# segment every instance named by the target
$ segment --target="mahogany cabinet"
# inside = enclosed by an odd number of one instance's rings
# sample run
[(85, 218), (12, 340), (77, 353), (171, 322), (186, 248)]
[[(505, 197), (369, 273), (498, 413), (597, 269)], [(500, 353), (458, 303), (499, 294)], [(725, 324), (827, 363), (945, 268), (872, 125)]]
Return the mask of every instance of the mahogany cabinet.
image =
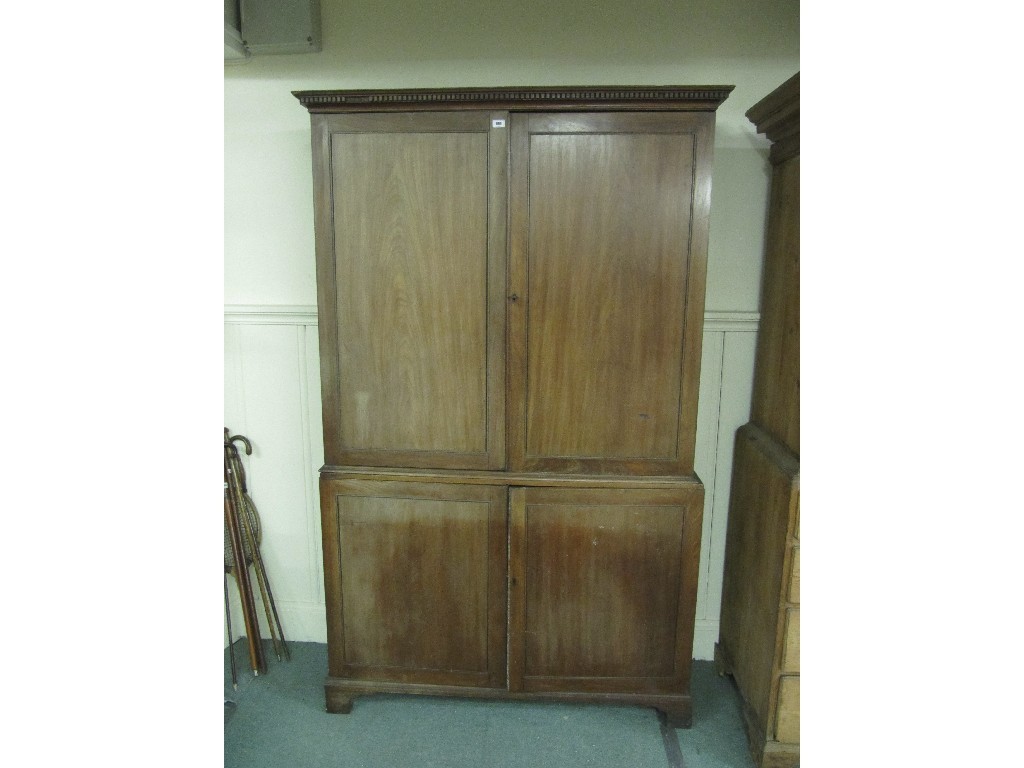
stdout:
[(325, 460), (321, 480), (329, 662), (327, 709), (346, 713), (357, 695), (379, 692), (625, 702), (659, 707), (678, 725), (689, 724), (689, 683), (704, 488), (693, 472), (715, 111), (731, 86), (569, 89), (565, 88), (296, 92), (311, 115)]

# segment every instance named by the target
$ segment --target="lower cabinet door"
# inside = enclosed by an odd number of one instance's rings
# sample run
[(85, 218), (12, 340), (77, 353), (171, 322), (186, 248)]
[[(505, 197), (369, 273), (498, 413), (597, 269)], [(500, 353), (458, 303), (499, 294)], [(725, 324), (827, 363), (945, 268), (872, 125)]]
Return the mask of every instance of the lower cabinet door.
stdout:
[(573, 691), (597, 693), (672, 693), (688, 691), (692, 647), (704, 488), (698, 482), (668, 489), (511, 488), (510, 493), (510, 587), (509, 682), (512, 691), (543, 692)]
[(330, 676), (339, 678), (418, 684), (505, 688), (506, 679), (507, 544), (506, 487), (497, 486), (334, 479), (322, 479), (321, 490)]

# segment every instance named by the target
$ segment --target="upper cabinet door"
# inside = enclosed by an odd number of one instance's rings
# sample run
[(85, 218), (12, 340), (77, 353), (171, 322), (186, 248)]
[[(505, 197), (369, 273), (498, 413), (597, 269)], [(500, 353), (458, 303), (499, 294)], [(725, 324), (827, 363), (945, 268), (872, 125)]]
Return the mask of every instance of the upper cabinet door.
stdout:
[(524, 114), (512, 116), (510, 201), (509, 370), (509, 448), (511, 468), (516, 470), (658, 475), (692, 473), (703, 316), (714, 113), (609, 113), (585, 114)]
[(505, 438), (505, 303), (508, 164), (507, 112), (313, 115), (313, 142), (317, 265), (325, 454), (326, 464), (479, 469), (504, 467)]

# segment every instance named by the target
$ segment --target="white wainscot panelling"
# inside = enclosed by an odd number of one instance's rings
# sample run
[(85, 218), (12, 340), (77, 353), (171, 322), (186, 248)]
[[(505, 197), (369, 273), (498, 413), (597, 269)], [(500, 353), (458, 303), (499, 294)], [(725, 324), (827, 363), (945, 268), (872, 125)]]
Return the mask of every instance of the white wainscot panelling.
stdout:
[[(316, 307), (232, 306), (225, 311), (225, 425), (234, 434), (244, 434), (253, 443), (253, 456), (244, 457), (250, 494), (259, 509), (263, 526), (262, 552), (286, 638), (297, 641), (326, 642), (317, 470), (323, 465), (323, 451)], [(695, 659), (712, 659), (718, 635), (726, 527), (735, 430), (749, 419), (758, 314), (710, 312), (705, 317), (697, 439), (696, 472), (706, 486), (696, 624), (693, 652)], [(234, 637), (243, 635), (237, 592), (232, 581), (229, 585)], [(264, 637), (270, 637), (264, 620)]]
[[(252, 443), (253, 455), (243, 456), (249, 493), (259, 512), (262, 526), (261, 552), (286, 639), (326, 642), (317, 471), (323, 462), (316, 315), (307, 308), (274, 308), (240, 307), (227, 312), (225, 327), (225, 425), (232, 434), (244, 434)], [(233, 635), (244, 634), (241, 611), (234, 582), (229, 580)], [(265, 637), (270, 637), (259, 593), (255, 590)]]
[(705, 498), (693, 654), (694, 659), (709, 660), (714, 659), (714, 647), (718, 640), (727, 521), (735, 432), (749, 420), (758, 316), (754, 313), (706, 313), (704, 331), (695, 466), (696, 472), (705, 485)]

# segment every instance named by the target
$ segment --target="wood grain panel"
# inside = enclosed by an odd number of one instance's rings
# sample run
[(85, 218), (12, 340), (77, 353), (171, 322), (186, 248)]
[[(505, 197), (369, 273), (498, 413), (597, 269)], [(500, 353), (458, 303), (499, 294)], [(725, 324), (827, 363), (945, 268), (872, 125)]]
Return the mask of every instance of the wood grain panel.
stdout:
[(522, 657), (510, 662), (510, 676), (526, 690), (551, 691), (571, 689), (597, 691), (685, 691), (691, 653), (702, 498), (699, 484), (669, 491), (518, 488), (520, 504), (513, 500), (512, 561), (519, 564), (514, 571), (512, 653)]
[(427, 115), (416, 124), (403, 115), (333, 115), (321, 129), (324, 137), (313, 147), (327, 154), (319, 185), (330, 189), (330, 207), (318, 211), (318, 279), (321, 313), (321, 355), (326, 358), (324, 386), (325, 456), (327, 463), (493, 469), (504, 464), (504, 278), (507, 177), (507, 130), (491, 129), (488, 114), (469, 113), (457, 115)]
[(708, 127), (693, 115), (513, 115), (511, 209), (512, 227), (510, 377), (512, 420), (508, 431), (511, 467), (530, 470), (639, 474), (680, 474), (692, 471), (700, 350), (706, 241), (695, 236), (706, 200), (697, 200), (709, 158)]
[(506, 546), (505, 493), (501, 487), (441, 485), (350, 480), (325, 483), (325, 556), (338, 558), (336, 566), (328, 569), (334, 581), (327, 584), (327, 609), (338, 644), (331, 644), (331, 675), (435, 684), (503, 685), (505, 677)]
[(749, 424), (741, 427), (736, 436), (724, 568), (720, 642), (732, 664), (731, 672), (760, 723), (770, 723), (773, 711), (772, 684), (786, 619), (780, 608), (784, 585), (785, 557), (795, 502), (794, 488), (798, 464), (797, 459), (757, 426)]
[(527, 453), (534, 456), (668, 458), (675, 456), (678, 427), (683, 289), (686, 264), (679, 258), (688, 232), (692, 140), (668, 136), (583, 135), (533, 136), (530, 153), (531, 197)]
[(343, 379), (340, 417), (345, 448), (479, 452), (485, 449), (486, 299), (486, 135), (485, 134), (338, 134), (333, 137), (335, 208), (335, 240), (345, 251), (337, 266), (339, 356)]

